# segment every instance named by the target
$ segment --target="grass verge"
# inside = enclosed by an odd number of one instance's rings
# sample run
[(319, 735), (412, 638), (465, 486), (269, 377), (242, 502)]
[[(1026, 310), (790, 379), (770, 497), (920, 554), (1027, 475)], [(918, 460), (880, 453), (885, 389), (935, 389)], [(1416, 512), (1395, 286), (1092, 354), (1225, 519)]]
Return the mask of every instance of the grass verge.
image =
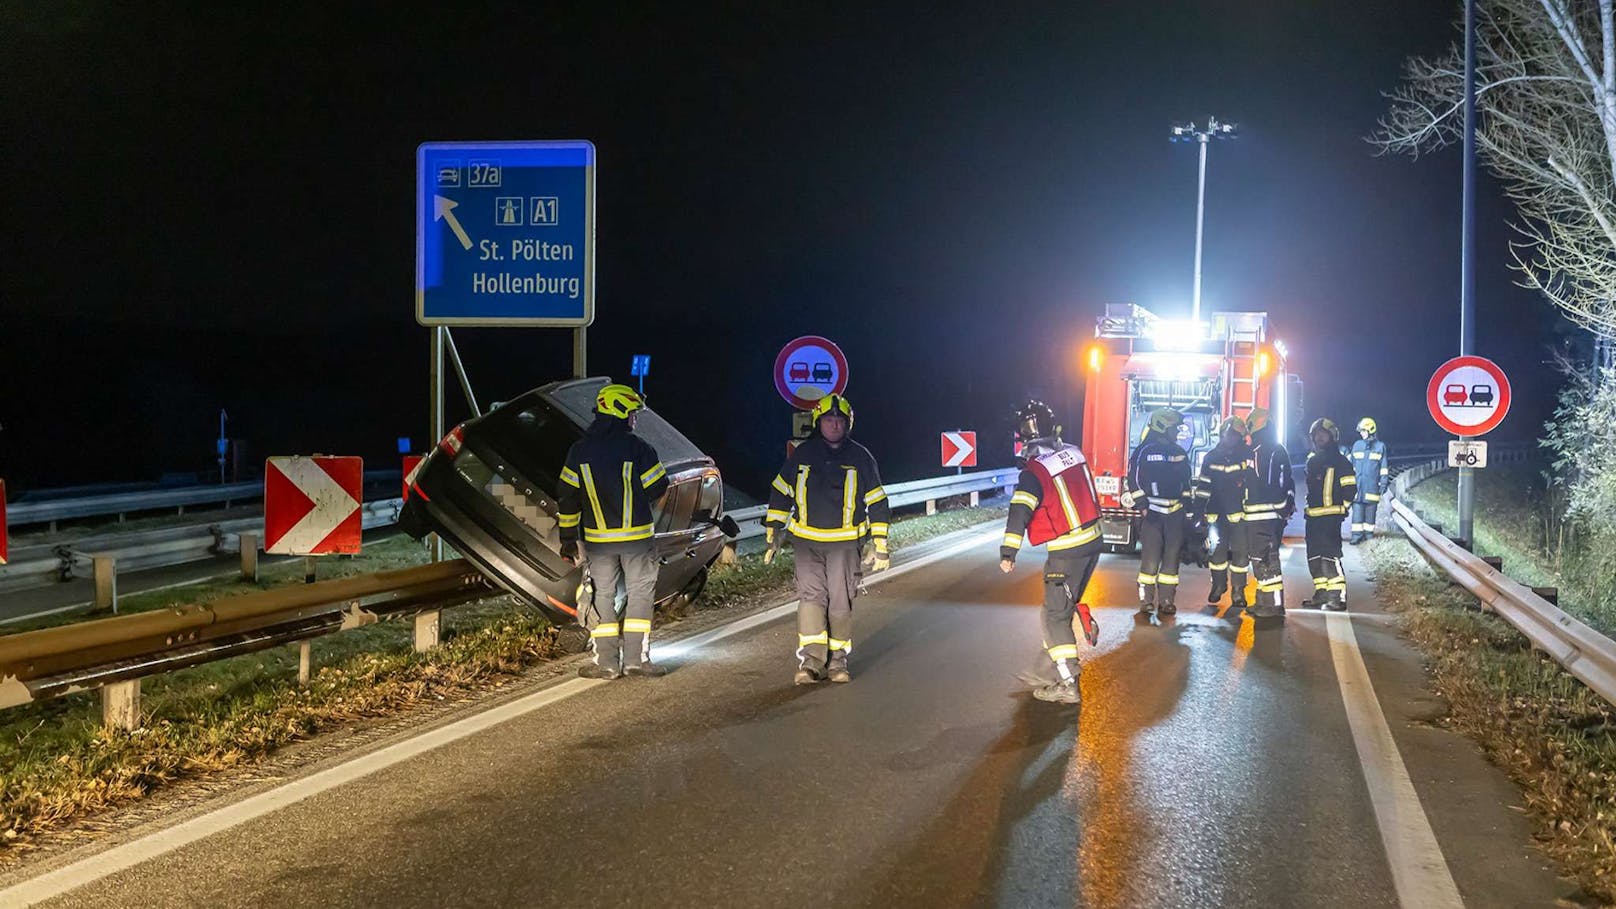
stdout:
[(1468, 591), (1436, 575), (1407, 540), (1387, 536), (1364, 546), (1363, 556), (1376, 577), (1377, 599), (1388, 610), (1398, 614), (1407, 636), (1426, 654), (1435, 689), (1445, 698), (1450, 712), (1439, 722), (1471, 738), (1522, 787), (1536, 837), (1551, 857), (1590, 894), (1609, 904), (1616, 898), (1616, 711), (1542, 653), (1533, 650), (1526, 638), (1498, 616), (1480, 611)]
[[(418, 703), (474, 692), (523, 673), (526, 668), (559, 655), (554, 628), (510, 597), (498, 597), (445, 612), (446, 644), (429, 653), (414, 653), (409, 622), (388, 622), (313, 640), (315, 673), (308, 688), (296, 685), (297, 646), (284, 646), (146, 679), (143, 688), (143, 727), (130, 734), (99, 727), (97, 695), (81, 694), (0, 712), (0, 862), (15, 859), (35, 845), (38, 836), (77, 819), (140, 798), (171, 783), (249, 764), (288, 744), (368, 718), (389, 716)], [(785, 594), (793, 585), (790, 551), (767, 567), (756, 554), (715, 569), (697, 609), (731, 607)], [(125, 603), (125, 612), (198, 602), (301, 579), (301, 565), (291, 564), (266, 573), (261, 583), (219, 582), (166, 591)], [(984, 507), (899, 519), (892, 528), (894, 550), (1003, 515), (1005, 508)], [(402, 538), (370, 547), (364, 557), (322, 565), (323, 577), (396, 568), (425, 559), (419, 545)]]

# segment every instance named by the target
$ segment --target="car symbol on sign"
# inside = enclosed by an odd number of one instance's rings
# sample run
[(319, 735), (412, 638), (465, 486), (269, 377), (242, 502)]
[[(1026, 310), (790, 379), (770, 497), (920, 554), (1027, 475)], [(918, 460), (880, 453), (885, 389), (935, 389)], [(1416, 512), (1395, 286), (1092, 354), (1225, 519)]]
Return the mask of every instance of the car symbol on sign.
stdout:
[(833, 373), (832, 366), (828, 363), (816, 363), (813, 367), (813, 381), (816, 383), (824, 383), (828, 384), (833, 382)]
[(789, 369), (789, 380), (795, 382), (804, 382), (809, 381), (810, 375), (810, 369), (808, 363), (799, 361), (791, 363)]
[(1492, 386), (1483, 384), (1471, 386), (1470, 395), (1470, 399), (1473, 404), (1480, 405), (1491, 406), (1494, 400), (1494, 391)]
[(1443, 404), (1449, 406), (1464, 405), (1469, 397), (1467, 388), (1461, 384), (1451, 384), (1444, 387)]

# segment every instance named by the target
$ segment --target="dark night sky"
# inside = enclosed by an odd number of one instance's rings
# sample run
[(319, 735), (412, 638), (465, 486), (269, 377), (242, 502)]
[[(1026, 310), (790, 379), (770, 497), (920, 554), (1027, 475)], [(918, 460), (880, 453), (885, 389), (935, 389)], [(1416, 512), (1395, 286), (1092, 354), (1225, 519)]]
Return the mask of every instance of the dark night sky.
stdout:
[[(368, 17), (337, 3), (291, 2), (263, 10), (79, 1), (0, 8), (0, 150), (8, 180), (0, 264), (0, 473), (26, 488), (209, 468), (220, 406), (257, 455), (317, 451), (364, 454), (372, 466), (392, 466), (395, 436), (426, 437), (427, 332), (413, 322), (414, 148), (425, 139), (590, 138), (599, 148), (598, 320), (591, 332), (591, 372), (626, 374), (630, 353), (653, 353), (652, 400), (748, 488), (776, 465), (789, 414), (768, 378), (775, 351), (797, 333), (827, 334), (849, 352), (858, 434), (897, 480), (936, 472), (937, 430), (964, 427), (1002, 435), (1009, 406), (1032, 393), (1047, 397), (1074, 427), (1080, 398), (1075, 359), (1104, 303), (1128, 301), (1187, 316), (1193, 247), (1195, 150), (1165, 140), (1170, 122), (1212, 114), (1241, 124), (1242, 138), (1211, 149), (1204, 295), (1207, 308), (1270, 310), (1308, 386), (1308, 410), (1349, 424), (1372, 412), (1390, 441), (1439, 438), (1421, 400), (1431, 369), (1457, 349), (1459, 154), (1377, 159), (1364, 141), (1407, 54), (1439, 52), (1452, 38), (1458, 3), (1398, 2), (979, 5), (963, 10), (799, 6), (433, 5)], [(1504, 264), (1509, 210), (1490, 185), (1482, 206), (1479, 349), (1512, 371), (1520, 400), (1499, 437), (1530, 437), (1546, 414), (1555, 383), (1542, 363), (1557, 318), (1539, 298), (1515, 288)], [(480, 397), (499, 400), (568, 372), (566, 332), (484, 329), (457, 333)]]

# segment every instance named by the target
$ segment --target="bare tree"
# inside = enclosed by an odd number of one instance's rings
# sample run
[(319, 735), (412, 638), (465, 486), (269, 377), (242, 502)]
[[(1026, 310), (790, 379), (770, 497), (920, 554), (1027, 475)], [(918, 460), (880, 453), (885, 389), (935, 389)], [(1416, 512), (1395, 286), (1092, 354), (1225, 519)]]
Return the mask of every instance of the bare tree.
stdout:
[[(1541, 291), (1573, 321), (1604, 337), (1616, 336), (1616, 24), (1613, 20), (1613, 0), (1478, 0), (1477, 65), (1478, 146), (1485, 162), (1501, 178), (1521, 217), (1515, 226), (1523, 238), (1510, 246), (1525, 287)], [(1392, 105), (1369, 140), (1385, 151), (1417, 155), (1460, 140), (1463, 123), (1463, 52), (1457, 46), (1438, 59), (1412, 58), (1405, 64), (1403, 85), (1387, 95)]]

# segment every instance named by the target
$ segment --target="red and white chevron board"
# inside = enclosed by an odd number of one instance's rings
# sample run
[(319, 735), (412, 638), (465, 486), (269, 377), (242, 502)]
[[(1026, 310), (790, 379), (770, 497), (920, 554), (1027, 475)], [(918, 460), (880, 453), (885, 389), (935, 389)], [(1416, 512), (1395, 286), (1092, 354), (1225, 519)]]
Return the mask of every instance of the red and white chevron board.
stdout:
[(292, 456), (267, 458), (265, 472), (265, 553), (286, 555), (353, 554), (360, 552), (362, 539), (361, 505), (363, 470), (361, 457), (315, 456)]
[(0, 565), (6, 564), (8, 559), (8, 533), (6, 515), (6, 494), (4, 481), (0, 479)]
[(941, 458), (943, 467), (973, 467), (977, 465), (976, 448), (976, 433), (972, 431), (955, 431), (951, 432), (943, 432), (941, 438)]

